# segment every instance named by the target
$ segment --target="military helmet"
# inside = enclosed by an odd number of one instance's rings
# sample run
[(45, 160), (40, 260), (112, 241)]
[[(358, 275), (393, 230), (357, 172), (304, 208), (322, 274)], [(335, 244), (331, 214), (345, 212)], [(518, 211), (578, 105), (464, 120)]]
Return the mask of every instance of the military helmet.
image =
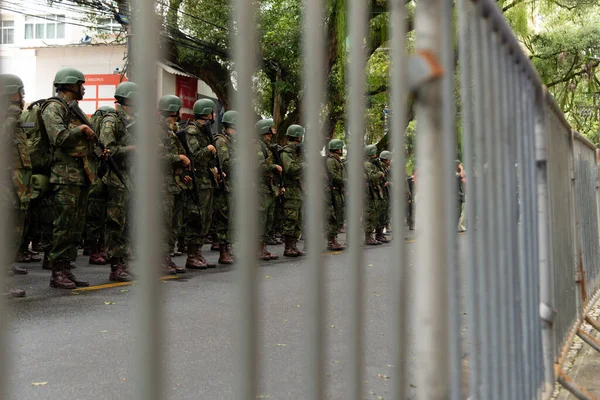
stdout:
[(193, 112), (195, 116), (206, 115), (212, 114), (213, 110), (217, 109), (215, 104), (212, 100), (208, 99), (198, 99), (194, 104), (193, 108)]
[(389, 151), (382, 151), (380, 154), (379, 158), (383, 160), (391, 160), (392, 158), (392, 153)]
[(273, 119), (263, 119), (259, 121), (255, 124), (255, 128), (258, 134), (263, 135), (269, 133), (270, 133), (270, 128), (274, 126), (274, 122)]
[(286, 136), (291, 137), (300, 138), (304, 136), (305, 130), (302, 126), (298, 125), (293, 125), (289, 126), (286, 132)]
[(377, 149), (376, 145), (369, 145), (365, 147), (365, 155), (368, 156), (376, 156), (377, 154)]
[(331, 150), (342, 150), (343, 148), (343, 142), (339, 139), (332, 139), (328, 144), (328, 149)]
[(72, 68), (62, 68), (58, 70), (55, 76), (53, 84), (56, 86), (64, 84), (72, 84), (85, 83), (85, 79), (84, 74), (80, 71), (76, 69)]
[(136, 83), (128, 81), (129, 82), (123, 82), (118, 85), (115, 91), (114, 97), (118, 100), (123, 99), (133, 99), (137, 94), (138, 90), (138, 86)]
[(104, 113), (109, 112), (114, 112), (116, 111), (114, 107), (110, 106), (101, 106), (95, 111), (98, 112)]
[(175, 113), (179, 111), (182, 106), (182, 101), (178, 96), (172, 95), (165, 95), (160, 98), (158, 104), (158, 108), (160, 111), (171, 112)]
[(19, 92), (24, 86), (23, 81), (18, 76), (11, 74), (0, 74), (0, 82), (2, 90), (2, 95), (13, 95)]
[(230, 128), (231, 127), (235, 128), (238, 118), (239, 114), (238, 112), (233, 110), (229, 110), (223, 114), (222, 121), (223, 124), (227, 124)]

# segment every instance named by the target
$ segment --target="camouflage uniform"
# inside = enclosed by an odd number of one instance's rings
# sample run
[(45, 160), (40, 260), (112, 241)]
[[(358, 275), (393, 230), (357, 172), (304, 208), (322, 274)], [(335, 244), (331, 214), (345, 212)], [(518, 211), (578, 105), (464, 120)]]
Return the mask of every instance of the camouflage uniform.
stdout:
[(283, 232), (284, 236), (291, 236), (297, 239), (301, 236), (303, 218), (302, 214), (303, 202), (303, 193), (302, 180), (303, 174), (306, 164), (304, 160), (304, 156), (298, 144), (294, 143), (290, 143), (284, 147), (282, 154), (285, 186), (286, 190), (284, 194), (284, 211)]
[[(108, 259), (124, 259), (128, 254), (129, 243), (126, 233), (127, 222), (129, 218), (128, 211), (130, 200), (130, 193), (111, 169), (101, 178), (106, 188), (106, 217), (104, 227), (104, 236)], [(111, 113), (107, 114), (102, 120), (99, 134), (100, 140), (111, 152), (113, 158), (123, 176), (128, 188), (132, 188), (131, 165), (131, 154), (127, 153), (126, 147), (133, 144), (133, 136), (127, 127), (134, 122), (134, 118), (126, 112), (122, 105), (118, 105), (117, 114)]]
[(346, 183), (345, 168), (343, 163), (339, 155), (330, 152), (327, 158), (328, 188), (328, 223), (327, 232), (328, 238), (334, 238), (339, 234), (340, 230), (344, 223), (345, 200), (344, 189)]
[(220, 244), (232, 244), (232, 232), (233, 226), (231, 218), (232, 214), (232, 180), (234, 165), (236, 159), (235, 150), (235, 138), (229, 134), (224, 130), (215, 137), (216, 148), (223, 172), (226, 176), (223, 190), (216, 190), (213, 205), (213, 224), (215, 229), (216, 241)]
[[(381, 203), (380, 213), (379, 220), (377, 226), (377, 230), (382, 230), (389, 224), (390, 220), (389, 211), (390, 197), (390, 193), (389, 186), (390, 182), (387, 178), (388, 186), (384, 187), (382, 182), (382, 193), (383, 195)], [(389, 173), (389, 168), (383, 162), (379, 161), (378, 166), (380, 171), (384, 173), (386, 177)]]
[(49, 101), (43, 106), (42, 119), (53, 150), (54, 158), (51, 166), (50, 177), (53, 198), (52, 209), (54, 222), (53, 226), (52, 243), (49, 256), (50, 261), (59, 272), (62, 266), (66, 270), (70, 269), (69, 262), (76, 260), (78, 245), (81, 241), (84, 225), (88, 193), (90, 183), (95, 180), (96, 161), (93, 157), (92, 146), (78, 126), (82, 124), (68, 107), (67, 103), (70, 99), (61, 93), (59, 101), (55, 100)]
[(258, 159), (258, 166), (260, 173), (260, 181), (258, 185), (259, 189), (259, 233), (261, 241), (268, 241), (269, 233), (272, 229), (274, 216), (275, 204), (279, 191), (277, 186), (274, 181), (276, 173), (274, 171), (276, 164), (274, 155), (269, 145), (262, 140), (258, 140), (255, 144), (255, 148)]
[(107, 189), (105, 184), (102, 179), (96, 179), (91, 186), (88, 197), (88, 205), (86, 215), (85, 229), (86, 233), (86, 239), (95, 242), (104, 241), (106, 212), (107, 204)]
[(22, 109), (12, 103), (4, 112), (4, 121), (2, 135), (2, 145), (5, 149), (9, 149), (9, 157), (4, 176), (4, 181), (2, 193), (2, 201), (4, 209), (10, 213), (10, 227), (8, 237), (8, 253), (10, 260), (14, 259), (23, 238), (26, 217), (31, 195), (29, 186), (32, 170), (32, 166), (27, 145), (27, 138), (25, 132), (19, 125), (19, 119)]
[(364, 163), (364, 169), (366, 177), (366, 188), (365, 205), (363, 215), (364, 230), (366, 236), (370, 236), (374, 232), (378, 225), (381, 212), (382, 202), (384, 197), (381, 183), (384, 173), (381, 171), (376, 159), (367, 159)]

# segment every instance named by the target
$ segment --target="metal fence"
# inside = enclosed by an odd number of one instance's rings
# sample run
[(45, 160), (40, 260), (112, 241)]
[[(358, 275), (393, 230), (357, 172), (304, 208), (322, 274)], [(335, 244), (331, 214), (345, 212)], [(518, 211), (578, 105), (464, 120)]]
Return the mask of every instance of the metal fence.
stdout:
[[(414, 346), (417, 399), (531, 399), (548, 397), (557, 379), (577, 391), (561, 372), (565, 351), (595, 300), (600, 286), (600, 258), (598, 174), (594, 145), (573, 131), (547, 91), (493, 0), (461, 0), (458, 5), (459, 59), (463, 155), (468, 181), (467, 209), (469, 226), (465, 272), (458, 266), (456, 245), (455, 168), (457, 135), (454, 78), (453, 10), (451, 1), (419, 0), (414, 18), (416, 50), (440, 64), (444, 77), (423, 83), (416, 88), (417, 142), (419, 207), (417, 213), (417, 269), (408, 265), (402, 239), (394, 241), (389, 275), (396, 308), (393, 340), (396, 354), (393, 399), (406, 399), (408, 346)], [(256, 257), (257, 215), (246, 211), (257, 208), (252, 130), (254, 119), (252, 92), (257, 50), (254, 1), (236, 0), (233, 5), (235, 18), (234, 55), (237, 91), (235, 107), (246, 130), (239, 138), (240, 158), (237, 179), (237, 229), (240, 238), (235, 286), (239, 305), (236, 330), (237, 399), (256, 399), (260, 365)], [(305, 282), (307, 302), (305, 360), (307, 399), (325, 399), (324, 358), (325, 347), (323, 249), (322, 163), (318, 160), (323, 128), (319, 116), (325, 93), (323, 27), (325, 0), (306, 0), (304, 10), (304, 109), (309, 166), (306, 176), (309, 250)], [(367, 1), (348, 0), (350, 46), (348, 79), (349, 175), (349, 255), (347, 294), (349, 332), (344, 341), (349, 353), (346, 393), (338, 394), (343, 399), (363, 399), (364, 339), (364, 259), (361, 232), (364, 126), (366, 52), (362, 44), (367, 36)], [(160, 172), (155, 162), (156, 136), (140, 134), (136, 206), (136, 243), (140, 260), (149, 273), (141, 275), (137, 288), (137, 399), (163, 399), (161, 290), (157, 279), (160, 242), (160, 194), (153, 183)], [(404, 0), (389, 0), (392, 59), (392, 147), (396, 149), (392, 174), (404, 177), (404, 112), (410, 76), (405, 48), (406, 14)], [(156, 46), (159, 26), (146, 22), (155, 20), (153, 2), (140, 0), (134, 2), (133, 67), (142, 92), (140, 108), (154, 109)], [(460, 332), (460, 294), (466, 291), (469, 320), (470, 376), (468, 394), (462, 385), (461, 346), (467, 346)], [(396, 200), (393, 209), (394, 228), (403, 227), (404, 205)], [(152, 119), (139, 118), (140, 132), (154, 132)], [(7, 378), (5, 353), (0, 353), (0, 380)], [(405, 195), (403, 186), (393, 186), (393, 197), (400, 200)], [(413, 286), (412, 307), (406, 293)]]

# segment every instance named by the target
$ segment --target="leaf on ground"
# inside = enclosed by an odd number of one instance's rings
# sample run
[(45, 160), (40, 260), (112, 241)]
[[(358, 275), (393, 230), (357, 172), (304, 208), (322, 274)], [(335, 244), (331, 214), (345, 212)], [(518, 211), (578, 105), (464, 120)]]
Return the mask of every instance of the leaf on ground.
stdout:
[(277, 343), (276, 345), (279, 347), (287, 347), (287, 344)]
[(300, 308), (300, 305), (298, 303), (297, 307)]
[(81, 293), (77, 292), (74, 291), (70, 293), (73, 295), (78, 295)]
[(108, 330), (102, 330), (99, 332), (104, 333), (108, 333)]
[(381, 295), (381, 293), (375, 293), (375, 295), (374, 293), (375, 297), (380, 297)]
[(126, 378), (124, 377), (120, 379), (124, 382), (126, 381)]
[(271, 397), (267, 394), (262, 394), (264, 395), (259, 395), (255, 398), (260, 399), (267, 399)]
[(266, 279), (270, 278), (270, 276), (266, 275), (268, 276), (265, 276)]
[(128, 292), (130, 291), (127, 289), (121, 289), (120, 291), (121, 293)]
[(395, 365), (387, 364), (387, 367), (393, 368), (394, 366)]
[(378, 396), (377, 399), (380, 400), (384, 400), (382, 396)]
[(330, 328), (335, 328), (335, 325), (330, 325)]
[(372, 391), (369, 391), (370, 394), (374, 396), (376, 395), (376, 393)]
[(335, 360), (333, 361), (335, 364), (339, 364), (341, 362), (339, 360)]
[(104, 304), (107, 305), (113, 305), (116, 303), (109, 301), (105, 301)]
[(385, 375), (381, 374), (377, 374), (378, 377), (382, 379), (390, 379), (390, 376)]
[(48, 382), (32, 382), (32, 386), (43, 386), (48, 384)]
[(368, 264), (369, 267), (373, 267), (375, 265), (371, 264)]
[(411, 383), (411, 384), (408, 385), (412, 388), (416, 388), (417, 386)]

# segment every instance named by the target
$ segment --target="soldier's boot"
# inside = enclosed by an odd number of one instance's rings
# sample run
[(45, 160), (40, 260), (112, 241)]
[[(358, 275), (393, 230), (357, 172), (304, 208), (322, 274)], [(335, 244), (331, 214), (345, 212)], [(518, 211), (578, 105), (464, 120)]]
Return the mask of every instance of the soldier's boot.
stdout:
[(227, 251), (229, 255), (233, 262), (234, 263), (236, 262), (235, 257), (233, 253), (232, 244), (228, 243), (227, 244)]
[(390, 225), (388, 223), (385, 228), (386, 232), (385, 231), (385, 235), (388, 235), (392, 233), (392, 229)]
[(220, 251), (220, 244), (217, 242), (213, 241), (211, 244), (211, 246), (210, 250), (213, 251)]
[(15, 264), (13, 264), (12, 266), (11, 264), (10, 271), (15, 275), (26, 275), (28, 274), (28, 270)]
[(110, 258), (110, 264), (111, 272), (109, 276), (109, 281), (116, 282), (129, 282), (133, 280), (133, 278), (126, 270), (126, 265), (121, 259), (117, 257)]
[(389, 243), (391, 240), (385, 237), (385, 236), (383, 233), (383, 229), (377, 229), (375, 239), (380, 242), (383, 243)]
[(228, 249), (228, 245), (225, 243), (219, 245), (220, 257), (219, 255), (218, 263), (220, 264), (229, 265), (234, 263), (234, 262), (229, 253)]
[(103, 239), (100, 239), (98, 242), (98, 247), (100, 255), (106, 260), (107, 260), (106, 262), (108, 263), (108, 258), (107, 251), (105, 243)]
[(32, 241), (32, 251), (37, 253), (38, 254), (44, 251), (42, 246), (41, 239), (39, 238), (34, 238)]
[(297, 245), (298, 241), (299, 240), (295, 237), (292, 237), (291, 242), (292, 248), (297, 254), (298, 252), (298, 256), (304, 256), (306, 251), (307, 251), (307, 245), (305, 240), (304, 249), (302, 250), (298, 249)]
[(207, 269), (208, 267), (197, 255), (199, 245), (191, 245), (191, 244), (187, 246), (187, 254), (188, 254), (185, 267), (189, 269)]
[(165, 260), (162, 266), (164, 269), (165, 273), (169, 274), (170, 275), (175, 275), (178, 273), (177, 272), (173, 262), (172, 264), (172, 260), (170, 264), (169, 260), (169, 257), (165, 257)]
[(67, 277), (64, 272), (69, 264), (69, 261), (56, 261), (52, 263), (52, 275), (50, 281), (50, 287), (60, 289), (76, 289), (76, 284)]
[(184, 254), (177, 249), (178, 248), (173, 247), (173, 248), (170, 254), (170, 257), (176, 257), (181, 256)]
[(89, 239), (85, 239), (84, 241), (83, 250), (83, 254), (84, 256), (88, 256), (92, 254), (92, 247), (94, 247), (94, 244), (97, 243), (97, 240)]
[(367, 245), (379, 245), (382, 243), (378, 241), (377, 241), (374, 236), (372, 232), (368, 233), (366, 231), (365, 236), (365, 242), (363, 242)]
[(92, 241), (91, 246), (89, 258), (89, 264), (94, 265), (105, 265), (108, 263), (107, 259), (103, 255), (101, 250), (99, 241)]
[(26, 296), (26, 292), (24, 290), (15, 288), (11, 286), (7, 285), (6, 290), (6, 292), (2, 293), (2, 297), (7, 298), (11, 298), (24, 297)]
[(293, 249), (293, 237), (291, 236), (286, 236), (288, 235), (284, 236), (284, 242), (285, 246), (283, 255), (286, 257), (298, 257), (299, 255), (297, 251)]
[(340, 251), (345, 249), (345, 246), (344, 246), (337, 241), (337, 237), (335, 236), (329, 236), (328, 239), (327, 249), (333, 251)]
[(73, 264), (69, 262), (70, 263), (67, 263), (65, 268), (63, 272), (67, 279), (68, 279), (73, 282), (76, 286), (77, 287), (88, 287), (90, 286), (89, 282), (80, 279), (75, 276), (71, 270)]
[(20, 263), (24, 263), (39, 262), (43, 260), (40, 256), (32, 254), (29, 250), (28, 247), (21, 246), (15, 259), (15, 262)]
[(175, 270), (175, 273), (186, 273), (187, 271), (185, 267), (180, 267), (172, 261), (171, 257), (169, 255), (166, 260), (167, 265), (169, 266)]
[(257, 255), (260, 260), (269, 261), (271, 260), (270, 254), (267, 250), (265, 241), (261, 241), (260, 243), (259, 241), (259, 248), (258, 253)]
[(136, 278), (135, 274), (132, 272), (129, 266), (130, 265), (126, 258), (122, 257), (120, 259), (120, 263), (121, 263), (123, 267), (123, 271), (129, 275), (134, 279)]
[(209, 261), (203, 257), (202, 250), (202, 245), (200, 245), (199, 247), (198, 245), (197, 257), (209, 268), (216, 268), (217, 264)]
[(49, 260), (48, 255), (49, 254), (45, 253), (42, 265), (42, 269), (47, 270), (52, 270), (52, 266)]
[(279, 259), (279, 256), (276, 254), (272, 253), (267, 250), (267, 247), (266, 242), (263, 242), (264, 249), (263, 253), (265, 253), (269, 258), (269, 260), (275, 260)]

